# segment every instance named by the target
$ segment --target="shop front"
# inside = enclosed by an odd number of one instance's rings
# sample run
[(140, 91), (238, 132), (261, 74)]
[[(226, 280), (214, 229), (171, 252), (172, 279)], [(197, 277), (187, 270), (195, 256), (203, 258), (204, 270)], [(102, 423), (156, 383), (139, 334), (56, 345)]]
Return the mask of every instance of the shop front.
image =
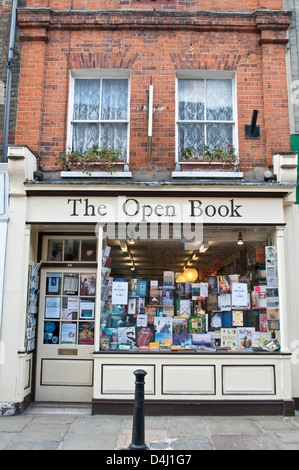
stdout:
[[(147, 413), (202, 414), (294, 414), (291, 355), (288, 343), (288, 331), (291, 315), (288, 307), (292, 289), (287, 266), (290, 255), (287, 246), (290, 235), (288, 224), (294, 189), (294, 185), (286, 183), (273, 184), (236, 182), (191, 184), (161, 184), (157, 187), (144, 184), (124, 185), (112, 183), (98, 184), (34, 182), (14, 178), (11, 190), (11, 206), (12, 222), (18, 229), (8, 241), (8, 256), (15, 259), (14, 269), (7, 269), (7, 283), (17, 281), (21, 272), (28, 274), (22, 288), (22, 303), (14, 299), (23, 328), (19, 328), (17, 341), (25, 346), (18, 348), (19, 368), (23, 382), (19, 387), (19, 396), (29, 394), (35, 401), (81, 402), (92, 403), (92, 413), (131, 413), (134, 399), (135, 381), (134, 371), (141, 368), (146, 371), (145, 394)], [(22, 259), (17, 258), (19, 241), (25, 236), (25, 254)], [(6, 316), (4, 334), (13, 329)], [(9, 162), (14, 165), (21, 163), (16, 159)], [(7, 311), (8, 296), (3, 304)]]

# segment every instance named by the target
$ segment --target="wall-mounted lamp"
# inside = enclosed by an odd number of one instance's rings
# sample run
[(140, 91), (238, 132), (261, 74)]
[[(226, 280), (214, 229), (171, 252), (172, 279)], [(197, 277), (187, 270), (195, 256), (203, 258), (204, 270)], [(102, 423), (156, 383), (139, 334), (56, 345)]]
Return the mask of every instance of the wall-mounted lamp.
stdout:
[(251, 123), (250, 125), (246, 124), (245, 127), (245, 138), (248, 139), (260, 139), (260, 126), (256, 125), (258, 113), (258, 110), (253, 110), (252, 115)]
[(266, 170), (264, 173), (264, 180), (265, 182), (272, 181), (277, 181), (277, 175), (272, 173), (270, 170)]
[(239, 245), (243, 245), (243, 236), (241, 232), (239, 232), (238, 237), (237, 244)]

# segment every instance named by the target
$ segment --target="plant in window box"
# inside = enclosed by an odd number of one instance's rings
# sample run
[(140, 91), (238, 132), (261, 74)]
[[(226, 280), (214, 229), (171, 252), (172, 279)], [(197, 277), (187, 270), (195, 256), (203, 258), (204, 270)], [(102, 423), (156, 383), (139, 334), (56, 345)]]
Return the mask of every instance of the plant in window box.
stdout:
[(115, 149), (105, 144), (102, 148), (96, 145), (82, 153), (78, 151), (73, 150), (61, 153), (56, 159), (59, 164), (67, 171), (77, 170), (81, 170), (85, 173), (90, 174), (92, 169), (96, 166), (102, 171), (113, 173), (116, 166), (122, 159), (121, 146)]
[(180, 162), (191, 160), (197, 162), (209, 163), (212, 162), (223, 164), (229, 166), (235, 166), (237, 159), (235, 148), (228, 143), (227, 148), (212, 148), (207, 145), (203, 145), (199, 152), (193, 147), (188, 147), (181, 149), (180, 158)]

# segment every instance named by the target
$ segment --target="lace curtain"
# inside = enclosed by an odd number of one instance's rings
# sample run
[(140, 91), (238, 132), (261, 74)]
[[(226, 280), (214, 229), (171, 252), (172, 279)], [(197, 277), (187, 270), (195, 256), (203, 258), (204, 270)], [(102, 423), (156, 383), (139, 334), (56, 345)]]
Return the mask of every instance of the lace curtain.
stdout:
[(121, 147), (122, 155), (125, 159), (127, 155), (127, 138), (128, 122), (118, 122), (128, 120), (128, 80), (124, 79), (76, 79), (75, 82), (73, 115), (73, 149), (83, 152), (95, 145), (102, 147), (105, 145), (115, 148)]
[[(185, 147), (194, 147), (198, 152), (205, 143), (212, 148), (221, 148), (233, 143), (233, 125), (226, 122), (233, 120), (232, 96), (232, 81), (227, 79), (222, 79), (193, 80), (186, 79), (178, 81), (178, 120), (180, 121), (178, 125), (178, 146), (179, 154)], [(181, 122), (183, 121), (202, 121), (200, 122)], [(225, 121), (223, 122), (208, 122), (210, 121)]]

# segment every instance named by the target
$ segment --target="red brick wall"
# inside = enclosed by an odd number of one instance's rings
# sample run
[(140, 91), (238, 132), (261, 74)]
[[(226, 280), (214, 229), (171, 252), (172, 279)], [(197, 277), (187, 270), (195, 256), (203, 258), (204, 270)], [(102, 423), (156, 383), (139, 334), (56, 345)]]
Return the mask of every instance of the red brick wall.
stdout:
[[(131, 69), (130, 163), (130, 169), (152, 171), (156, 169), (171, 171), (175, 169), (175, 70), (236, 70), (239, 150), (241, 170), (251, 170), (255, 167), (271, 164), (273, 152), (289, 150), (289, 124), (285, 61), (285, 32), (291, 19), (287, 14), (277, 12), (267, 15), (263, 10), (254, 14), (230, 15), (216, 15), (191, 11), (193, 7), (206, 8), (214, 2), (177, 1), (177, 8), (182, 10), (184, 5), (189, 12), (172, 15), (166, 12), (142, 12), (148, 3), (109, 0), (97, 2), (97, 8), (89, 1), (88, 8), (121, 9), (136, 8), (139, 12), (94, 12), (88, 15), (75, 12), (70, 16), (67, 12), (57, 14), (48, 10), (34, 12), (19, 10), (18, 18), (24, 33), (16, 140), (18, 144), (26, 144), (39, 153), (41, 165), (54, 168), (56, 156), (65, 149), (66, 126), (65, 119), (67, 109), (69, 74), (71, 69), (92, 68)], [(147, 155), (147, 90), (151, 81), (154, 86), (154, 112), (152, 154), (149, 161)], [(261, 140), (245, 140), (244, 124), (250, 124), (252, 109), (259, 109), (258, 123), (261, 129)], [(249, 10), (269, 5), (279, 8), (280, 2), (249, 2), (245, 3)], [(69, 8), (69, 2), (58, 3), (49, 0), (50, 7)], [(217, 2), (230, 9), (236, 9), (236, 2)], [(162, 2), (151, 2), (156, 4), (156, 9), (163, 8)], [(83, 7), (75, 0), (75, 9)], [(70, 36), (70, 20), (72, 25)]]

